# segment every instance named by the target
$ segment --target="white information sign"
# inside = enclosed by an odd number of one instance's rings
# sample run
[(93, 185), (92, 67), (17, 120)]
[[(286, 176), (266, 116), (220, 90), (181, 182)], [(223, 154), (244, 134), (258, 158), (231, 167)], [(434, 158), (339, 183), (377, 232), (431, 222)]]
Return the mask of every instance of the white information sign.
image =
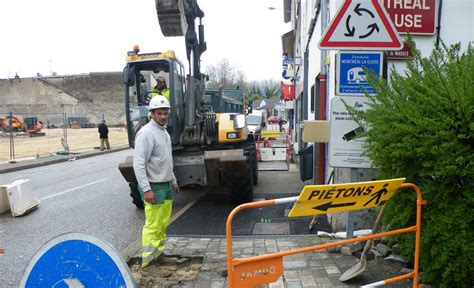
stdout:
[(336, 96), (331, 99), (330, 122), (329, 162), (329, 166), (333, 167), (348, 168), (372, 168), (372, 163), (369, 157), (363, 155), (365, 151), (363, 146), (365, 142), (365, 137), (357, 138), (368, 128), (359, 125), (348, 112), (344, 102), (349, 106), (363, 111), (369, 108), (368, 104), (370, 100), (366, 97), (358, 96), (344, 96), (342, 97)]

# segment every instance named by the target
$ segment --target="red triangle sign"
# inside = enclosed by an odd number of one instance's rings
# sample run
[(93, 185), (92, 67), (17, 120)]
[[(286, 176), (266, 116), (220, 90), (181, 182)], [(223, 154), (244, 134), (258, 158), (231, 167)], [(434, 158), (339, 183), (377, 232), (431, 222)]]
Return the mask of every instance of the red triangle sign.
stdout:
[(402, 43), (395, 28), (383, 6), (376, 0), (346, 0), (341, 7), (325, 32), (319, 44), (319, 49), (357, 50), (398, 50), (402, 48)]

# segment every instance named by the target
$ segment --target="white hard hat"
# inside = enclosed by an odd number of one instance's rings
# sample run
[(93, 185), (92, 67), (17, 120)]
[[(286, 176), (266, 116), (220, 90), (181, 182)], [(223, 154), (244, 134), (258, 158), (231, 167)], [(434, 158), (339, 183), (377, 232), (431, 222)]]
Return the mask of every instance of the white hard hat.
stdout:
[(158, 73), (152, 72), (152, 74), (153, 78), (157, 81), (166, 82), (166, 78), (159, 72)]
[(159, 95), (152, 97), (148, 106), (148, 110), (151, 111), (155, 109), (162, 108), (170, 108), (170, 104), (166, 97)]
[(160, 75), (156, 77), (155, 76), (156, 81), (166, 82), (166, 80), (164, 76)]

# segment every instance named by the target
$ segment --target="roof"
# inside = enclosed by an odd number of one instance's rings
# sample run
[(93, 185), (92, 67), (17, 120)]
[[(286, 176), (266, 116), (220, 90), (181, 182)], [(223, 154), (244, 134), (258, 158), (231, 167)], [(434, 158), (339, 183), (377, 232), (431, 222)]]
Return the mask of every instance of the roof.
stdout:
[(265, 99), (261, 100), (255, 100), (252, 105), (253, 109), (272, 109), (275, 107), (275, 103), (281, 100), (279, 99)]

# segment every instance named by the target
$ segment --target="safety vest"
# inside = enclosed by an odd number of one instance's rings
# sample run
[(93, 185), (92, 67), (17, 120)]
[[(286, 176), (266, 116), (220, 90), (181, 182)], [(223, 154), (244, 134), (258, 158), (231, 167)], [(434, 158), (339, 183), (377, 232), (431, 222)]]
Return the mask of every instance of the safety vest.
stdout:
[(169, 101), (170, 101), (170, 90), (167, 88), (165, 88), (160, 92), (159, 93), (155, 86), (150, 92), (150, 96), (153, 97), (158, 95), (162, 95), (163, 96)]

